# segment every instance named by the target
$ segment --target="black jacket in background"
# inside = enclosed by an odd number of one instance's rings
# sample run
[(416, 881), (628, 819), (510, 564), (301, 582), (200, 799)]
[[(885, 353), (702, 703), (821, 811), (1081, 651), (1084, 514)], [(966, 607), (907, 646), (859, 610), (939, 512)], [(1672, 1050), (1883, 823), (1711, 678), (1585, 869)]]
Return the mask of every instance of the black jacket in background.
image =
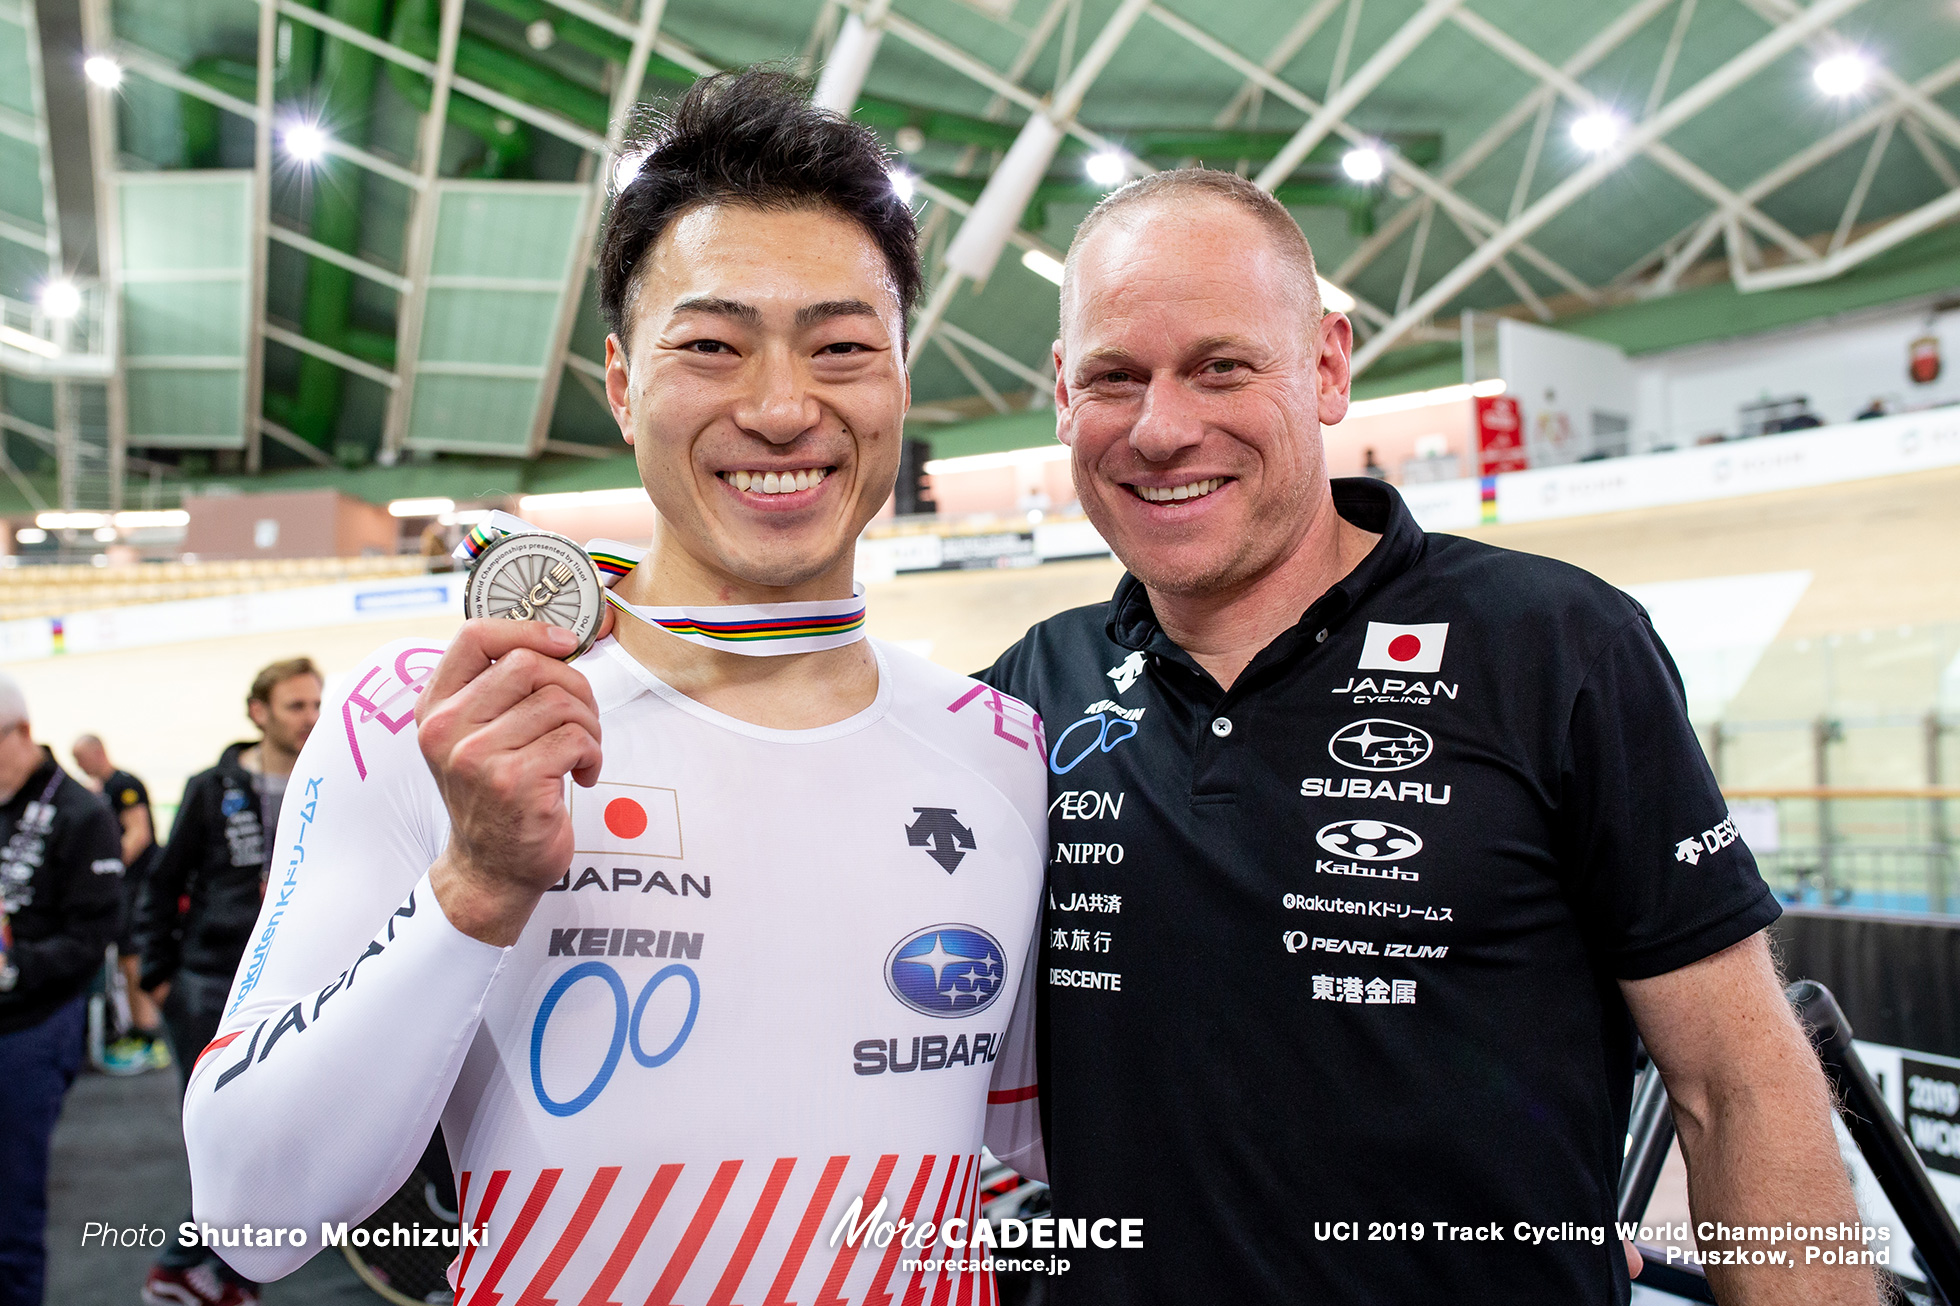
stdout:
[(14, 945), (6, 960), (19, 971), (12, 989), (0, 994), (0, 1035), (37, 1025), (86, 988), (118, 931), (121, 913), (120, 826), (99, 797), (62, 771), (45, 749), (43, 763), (0, 810), (0, 907), (10, 918)]
[(261, 907), (265, 840), (260, 799), (249, 775), (238, 762), (239, 755), (254, 744), (242, 742), (227, 746), (217, 765), (192, 777), (186, 785), (169, 840), (153, 867), (139, 901), (135, 935), (141, 954), (140, 985), (150, 990), (184, 970), (228, 980), (237, 969)]

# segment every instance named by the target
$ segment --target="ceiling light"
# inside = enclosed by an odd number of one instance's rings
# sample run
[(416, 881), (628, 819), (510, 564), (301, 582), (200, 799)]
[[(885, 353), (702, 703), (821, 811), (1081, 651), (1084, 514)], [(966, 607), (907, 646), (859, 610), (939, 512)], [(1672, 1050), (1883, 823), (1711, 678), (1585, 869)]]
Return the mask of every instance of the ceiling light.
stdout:
[(617, 195), (623, 192), (637, 176), (645, 161), (646, 151), (626, 151), (617, 156), (613, 164), (611, 175), (613, 193)]
[(1029, 249), (1022, 256), (1022, 263), (1027, 269), (1059, 286), (1063, 282), (1064, 272), (1064, 264), (1041, 250)]
[(38, 513), (34, 524), (42, 529), (57, 530), (64, 529), (93, 530), (107, 525), (111, 522), (108, 514), (91, 512), (49, 511)]
[(453, 499), (445, 497), (427, 497), (397, 499), (387, 504), (390, 515), (398, 518), (417, 517), (433, 517), (453, 511), (456, 505)]
[(1868, 60), (1859, 53), (1848, 51), (1822, 59), (1813, 68), (1813, 81), (1820, 92), (1834, 98), (1845, 98), (1856, 94), (1865, 88), (1873, 73)]
[(916, 126), (908, 125), (898, 129), (894, 136), (894, 144), (903, 153), (915, 153), (924, 148), (927, 139), (923, 131)]
[(541, 510), (571, 509), (613, 506), (632, 506), (643, 505), (649, 502), (646, 491), (640, 485), (615, 489), (566, 492), (522, 496), (519, 500), (519, 513), (526, 513)]
[(1371, 183), (1381, 178), (1385, 171), (1385, 161), (1380, 151), (1372, 147), (1362, 146), (1346, 152), (1342, 157), (1341, 164), (1344, 172), (1353, 181), (1364, 184)]
[(189, 512), (180, 510), (127, 510), (114, 513), (111, 521), (116, 527), (128, 530), (183, 527), (189, 524)]
[(1352, 296), (1324, 278), (1317, 276), (1317, 283), (1323, 308), (1327, 311), (1346, 313), (1354, 308), (1356, 302)]
[(114, 543), (118, 538), (118, 532), (114, 526), (104, 526), (96, 529), (93, 533), (93, 539), (98, 542), (105, 543)]
[(300, 121), (288, 125), (284, 130), (281, 137), (283, 148), (289, 156), (300, 163), (309, 165), (320, 161), (325, 155), (330, 142), (327, 134), (314, 122)]
[(895, 168), (888, 171), (891, 186), (896, 196), (903, 204), (910, 205), (915, 193), (915, 181), (912, 175), (902, 169)]
[(1625, 129), (1625, 123), (1618, 115), (1609, 110), (1602, 109), (1590, 112), (1574, 120), (1570, 128), (1570, 137), (1574, 145), (1584, 152), (1595, 154), (1602, 153), (1611, 148), (1621, 137)]
[(82, 68), (88, 81), (101, 88), (113, 91), (121, 85), (124, 75), (122, 66), (115, 59), (102, 55), (87, 57)]
[(543, 51), (550, 49), (557, 42), (557, 35), (554, 25), (548, 20), (540, 18), (528, 24), (524, 33), (527, 44), (534, 50)]
[(44, 543), (47, 539), (47, 531), (36, 527), (28, 527), (17, 530), (15, 534), (16, 541), (23, 545), (36, 545)]
[(47, 282), (40, 291), (39, 300), (42, 310), (51, 318), (58, 320), (72, 319), (80, 312), (82, 305), (81, 293), (72, 281), (61, 279)]
[(1114, 151), (1103, 151), (1090, 156), (1084, 163), (1085, 174), (1092, 183), (1107, 188), (1116, 187), (1124, 181), (1128, 171), (1125, 157)]

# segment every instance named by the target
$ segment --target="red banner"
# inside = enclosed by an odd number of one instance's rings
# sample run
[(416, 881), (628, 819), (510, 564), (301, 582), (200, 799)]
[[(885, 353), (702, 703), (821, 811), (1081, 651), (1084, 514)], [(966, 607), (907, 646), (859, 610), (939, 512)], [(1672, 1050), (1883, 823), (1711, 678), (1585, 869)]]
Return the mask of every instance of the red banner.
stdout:
[(1516, 399), (1507, 395), (1477, 396), (1474, 401), (1481, 475), (1488, 476), (1526, 469), (1528, 465), (1520, 408)]

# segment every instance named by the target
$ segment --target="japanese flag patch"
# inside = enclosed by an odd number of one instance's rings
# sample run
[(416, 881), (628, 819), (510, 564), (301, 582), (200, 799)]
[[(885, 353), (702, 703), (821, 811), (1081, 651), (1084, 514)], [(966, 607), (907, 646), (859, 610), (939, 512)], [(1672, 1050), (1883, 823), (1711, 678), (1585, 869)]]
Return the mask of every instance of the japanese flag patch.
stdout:
[(1449, 623), (1405, 625), (1370, 621), (1368, 625), (1366, 638), (1358, 665), (1359, 669), (1376, 669), (1428, 674), (1438, 673), (1443, 656)]

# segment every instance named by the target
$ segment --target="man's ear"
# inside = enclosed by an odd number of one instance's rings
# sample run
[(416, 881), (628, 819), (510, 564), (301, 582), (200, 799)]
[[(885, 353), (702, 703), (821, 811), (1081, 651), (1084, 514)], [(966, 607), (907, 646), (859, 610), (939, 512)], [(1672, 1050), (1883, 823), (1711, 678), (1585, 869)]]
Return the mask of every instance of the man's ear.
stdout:
[(1061, 339), (1056, 339), (1051, 345), (1051, 362), (1055, 377), (1054, 405), (1057, 415), (1057, 438), (1065, 445), (1072, 445), (1073, 433), (1066, 420), (1069, 402)]
[(262, 732), (268, 728), (270, 720), (269, 704), (256, 700), (247, 700), (248, 715), (254, 726)]
[(1329, 311), (1323, 317), (1316, 331), (1318, 356), (1317, 361), (1318, 420), (1323, 425), (1337, 424), (1346, 416), (1349, 404), (1353, 334), (1352, 324), (1345, 314)]
[(609, 333), (606, 340), (605, 388), (609, 407), (627, 445), (634, 444), (634, 434), (626, 348), (616, 335)]

